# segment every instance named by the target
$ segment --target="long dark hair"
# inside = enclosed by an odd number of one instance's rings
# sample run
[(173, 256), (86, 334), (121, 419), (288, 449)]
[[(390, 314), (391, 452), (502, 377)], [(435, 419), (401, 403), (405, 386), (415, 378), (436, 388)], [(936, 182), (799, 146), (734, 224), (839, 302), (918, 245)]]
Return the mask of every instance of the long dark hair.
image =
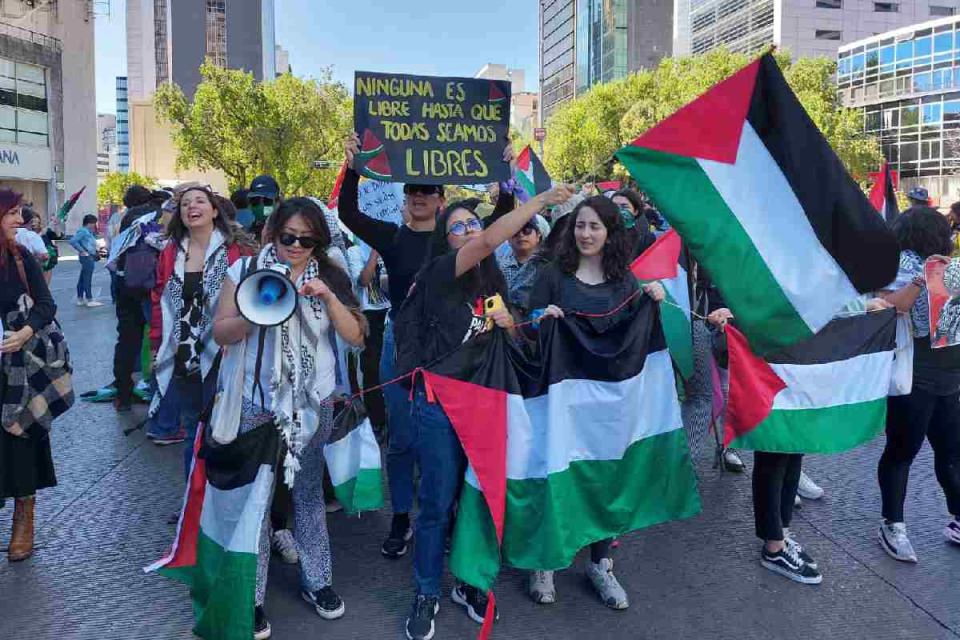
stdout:
[[(495, 292), (506, 298), (507, 292), (506, 282), (493, 254), (491, 254), (456, 280), (466, 300), (470, 301), (481, 295), (490, 295)], [(459, 209), (465, 210), (479, 220), (480, 216), (475, 211), (481, 200), (477, 198), (469, 198), (452, 202), (446, 208), (437, 219), (435, 228), (430, 240), (427, 264), (436, 258), (452, 251), (447, 239), (447, 224), (452, 213)]]
[(595, 196), (580, 202), (568, 216), (570, 220), (563, 231), (557, 247), (556, 261), (562, 272), (573, 275), (578, 269), (581, 256), (576, 244), (575, 234), (576, 218), (585, 206), (596, 212), (607, 232), (607, 238), (603, 248), (602, 267), (607, 281), (617, 281), (625, 277), (629, 271), (631, 249), (625, 227), (617, 207), (611, 200), (603, 196)]
[(892, 229), (900, 244), (901, 250), (907, 250), (914, 251), (924, 259), (936, 254), (949, 256), (952, 250), (950, 239), (951, 235), (951, 226), (947, 219), (935, 209), (928, 207), (914, 207), (897, 217), (892, 224)]
[(222, 209), (218, 197), (207, 187), (190, 185), (175, 195), (176, 209), (167, 226), (167, 236), (179, 245), (183, 238), (189, 235), (189, 230), (183, 222), (181, 215), (181, 204), (183, 196), (192, 191), (200, 191), (206, 194), (212, 207), (217, 214), (214, 220), (214, 226), (223, 236), (225, 245), (233, 244), (236, 240), (236, 233), (235, 228)]
[[(23, 202), (23, 194), (9, 189), (0, 189), (0, 220), (14, 212)], [(21, 255), (15, 240), (4, 237), (0, 237), (0, 268), (6, 269), (9, 260), (11, 256), (15, 257)]]
[(319, 275), (328, 285), (342, 303), (350, 307), (359, 307), (359, 303), (354, 295), (349, 277), (340, 266), (328, 256), (327, 250), (331, 245), (331, 234), (322, 211), (318, 205), (308, 198), (296, 197), (281, 202), (279, 206), (270, 216), (266, 224), (266, 241), (276, 244), (284, 225), (295, 216), (300, 215), (310, 228), (313, 236), (319, 241), (312, 251), (312, 256), (317, 260)]

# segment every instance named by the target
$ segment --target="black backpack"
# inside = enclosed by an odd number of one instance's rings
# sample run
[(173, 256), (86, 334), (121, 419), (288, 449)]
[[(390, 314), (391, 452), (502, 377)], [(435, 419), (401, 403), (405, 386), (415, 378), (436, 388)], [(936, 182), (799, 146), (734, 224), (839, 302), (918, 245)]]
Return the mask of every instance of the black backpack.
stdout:
[(428, 364), (427, 356), (435, 352), (436, 330), (439, 321), (436, 315), (429, 307), (429, 299), (426, 282), (418, 279), (393, 320), (397, 375), (401, 375)]
[(124, 284), (129, 291), (134, 294), (146, 294), (153, 290), (157, 283), (156, 275), (159, 256), (159, 252), (141, 239), (124, 253), (123, 278)]

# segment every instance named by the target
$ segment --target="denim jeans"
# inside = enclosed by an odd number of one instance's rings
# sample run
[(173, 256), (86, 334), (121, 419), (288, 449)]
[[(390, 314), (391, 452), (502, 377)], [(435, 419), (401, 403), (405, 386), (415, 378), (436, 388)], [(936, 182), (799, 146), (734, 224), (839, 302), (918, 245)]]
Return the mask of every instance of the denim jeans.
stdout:
[(154, 436), (173, 435), (183, 429), (186, 436), (183, 452), (184, 478), (188, 477), (193, 457), (193, 447), (199, 420), (207, 399), (211, 398), (214, 391), (215, 381), (209, 375), (206, 382), (201, 382), (201, 377), (197, 374), (187, 377), (174, 376), (171, 380), (166, 393), (161, 399), (159, 409), (148, 425), (148, 433)]
[[(415, 452), (413, 446), (414, 437), (409, 396), (409, 389), (399, 383), (393, 383), (383, 388), (383, 394), (386, 404), (388, 427), (388, 444), (386, 460), (392, 510), (394, 514), (409, 513), (413, 506)], [(383, 337), (383, 347), (380, 362), (380, 379), (382, 383), (394, 379), (398, 374), (395, 364), (395, 348), (392, 322), (388, 322), (385, 327)]]
[(457, 496), (465, 466), (465, 457), (458, 438), (451, 423), (438, 403), (429, 403), (423, 389), (417, 389), (412, 403), (413, 447), (421, 475), (418, 495), (419, 513), (415, 522), (414, 575), (418, 595), (436, 597), (440, 596), (440, 584), (444, 566), (445, 542), (452, 507)]
[(91, 300), (92, 298), (92, 280), (95, 264), (95, 259), (91, 256), (79, 256), (79, 260), (81, 269), (77, 284), (77, 298)]

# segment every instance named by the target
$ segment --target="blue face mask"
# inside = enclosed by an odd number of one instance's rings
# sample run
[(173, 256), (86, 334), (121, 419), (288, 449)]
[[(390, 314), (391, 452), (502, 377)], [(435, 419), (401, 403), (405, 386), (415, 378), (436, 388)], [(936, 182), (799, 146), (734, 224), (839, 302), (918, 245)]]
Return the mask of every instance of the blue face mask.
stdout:
[(636, 224), (636, 220), (633, 214), (630, 209), (625, 206), (621, 206), (619, 209), (620, 214), (626, 228), (630, 229), (634, 228)]

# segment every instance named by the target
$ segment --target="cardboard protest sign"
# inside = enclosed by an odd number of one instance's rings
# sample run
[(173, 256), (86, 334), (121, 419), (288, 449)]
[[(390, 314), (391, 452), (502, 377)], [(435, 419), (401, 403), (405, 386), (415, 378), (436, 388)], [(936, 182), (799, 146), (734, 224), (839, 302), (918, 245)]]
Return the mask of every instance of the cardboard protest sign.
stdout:
[[(399, 225), (403, 224), (402, 214), (404, 203), (403, 185), (399, 183), (384, 182), (376, 180), (363, 180), (358, 187), (358, 201), (360, 210), (368, 216), (378, 220), (389, 222)], [(361, 247), (365, 259), (369, 257), (370, 247), (357, 238), (357, 245)]]
[(511, 88), (509, 81), (375, 73), (359, 71), (355, 74), (354, 126), (361, 139), (361, 148), (355, 161), (355, 168), (363, 175), (376, 180), (418, 184), (468, 184), (487, 183), (510, 179), (510, 167), (502, 159), (509, 128)]
[(925, 265), (925, 274), (929, 306), (930, 336), (932, 349), (960, 344), (960, 261), (952, 260), (948, 265), (937, 261), (928, 261)]

